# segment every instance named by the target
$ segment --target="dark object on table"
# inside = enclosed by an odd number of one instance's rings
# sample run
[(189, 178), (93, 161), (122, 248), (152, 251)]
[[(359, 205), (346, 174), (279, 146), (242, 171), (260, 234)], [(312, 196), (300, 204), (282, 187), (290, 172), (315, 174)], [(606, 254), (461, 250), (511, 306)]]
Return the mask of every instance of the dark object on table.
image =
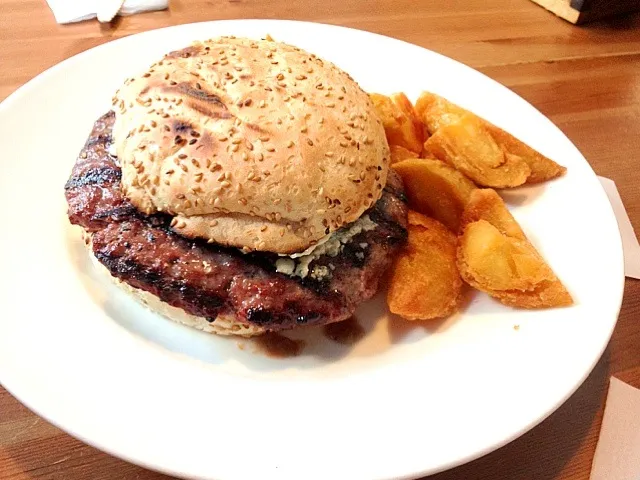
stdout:
[(534, 2), (554, 13), (560, 17), (574, 24), (579, 24), (604, 18), (640, 10), (640, 0), (531, 0)]

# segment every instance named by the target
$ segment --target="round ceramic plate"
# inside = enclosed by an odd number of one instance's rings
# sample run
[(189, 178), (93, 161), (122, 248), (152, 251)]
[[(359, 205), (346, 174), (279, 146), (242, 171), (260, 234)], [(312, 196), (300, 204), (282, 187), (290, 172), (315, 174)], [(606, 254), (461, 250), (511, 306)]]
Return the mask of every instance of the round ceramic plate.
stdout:
[[(331, 26), (283, 21), (246, 21), (242, 20), (185, 25), (132, 36), (90, 50), (57, 65), (18, 90), (0, 106), (0, 201), (4, 208), (0, 248), (4, 255), (0, 295), (0, 380), (7, 389), (36, 412), (85, 442), (133, 462), (180, 476), (213, 479), (384, 479), (412, 477), (433, 473), (473, 459), (521, 435), (556, 409), (584, 380), (604, 350), (616, 322), (623, 291), (622, 251), (616, 222), (607, 199), (589, 165), (568, 139), (545, 117), (512, 92), (466, 66), (422, 48), (374, 34)], [(268, 34), (329, 59), (353, 75), (365, 90), (386, 93), (405, 91), (413, 101), (423, 89), (439, 93), (496, 123), (569, 168), (566, 176), (544, 185), (507, 192), (507, 201), (526, 232), (574, 296), (577, 304), (570, 308), (526, 312), (504, 307), (478, 292), (461, 313), (443, 321), (410, 324), (388, 317), (381, 297), (367, 303), (356, 313), (367, 334), (353, 346), (342, 346), (326, 339), (318, 328), (294, 333), (308, 342), (300, 357), (273, 359), (255, 350), (253, 343), (203, 334), (149, 313), (94, 272), (76, 228), (68, 224), (63, 188), (75, 159), (97, 117), (109, 109), (111, 96), (123, 80), (169, 51), (221, 33), (260, 38)]]

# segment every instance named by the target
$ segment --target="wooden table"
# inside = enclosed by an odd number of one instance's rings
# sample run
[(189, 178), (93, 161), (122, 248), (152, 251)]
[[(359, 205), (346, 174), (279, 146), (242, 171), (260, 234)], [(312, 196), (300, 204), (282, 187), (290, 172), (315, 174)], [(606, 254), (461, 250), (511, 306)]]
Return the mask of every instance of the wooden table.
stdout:
[[(309, 20), (344, 25), (392, 36), (432, 49), (470, 65), (511, 88), (551, 118), (581, 150), (598, 174), (615, 179), (636, 231), (640, 232), (640, 24), (639, 15), (581, 27), (571, 26), (527, 0), (436, 0), (420, 2), (413, 0), (266, 0), (171, 0), (171, 11), (144, 14), (117, 20), (112, 27), (104, 27), (94, 21), (68, 26), (58, 26), (44, 0), (0, 0), (0, 100), (37, 74), (65, 58), (115, 38), (163, 26), (206, 20), (237, 18), (279, 18)], [(432, 480), (488, 479), (587, 480), (599, 430), (610, 375), (640, 388), (640, 281), (627, 280), (621, 315), (609, 347), (586, 382), (557, 412), (529, 433), (501, 449), (467, 465), (433, 476)], [(0, 388), (0, 479), (151, 479), (170, 478), (118, 460), (78, 441), (36, 416)]]

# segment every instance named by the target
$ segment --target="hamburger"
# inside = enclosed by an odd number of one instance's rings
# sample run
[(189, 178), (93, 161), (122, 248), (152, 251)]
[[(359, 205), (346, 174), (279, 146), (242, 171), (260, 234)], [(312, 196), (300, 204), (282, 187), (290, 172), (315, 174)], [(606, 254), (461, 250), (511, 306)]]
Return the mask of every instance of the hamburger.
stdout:
[(367, 93), (343, 70), (299, 48), (270, 40), (223, 37), (191, 44), (182, 50), (171, 52), (137, 76), (126, 80), (113, 97), (112, 109), (96, 121), (65, 186), (70, 223), (80, 226), (93, 259), (115, 282), (154, 311), (173, 320), (212, 333), (248, 336), (306, 325), (324, 324), (348, 319), (360, 303), (374, 295), (382, 275), (406, 239), (406, 204), (401, 181), (389, 168), (389, 149), (381, 122)]

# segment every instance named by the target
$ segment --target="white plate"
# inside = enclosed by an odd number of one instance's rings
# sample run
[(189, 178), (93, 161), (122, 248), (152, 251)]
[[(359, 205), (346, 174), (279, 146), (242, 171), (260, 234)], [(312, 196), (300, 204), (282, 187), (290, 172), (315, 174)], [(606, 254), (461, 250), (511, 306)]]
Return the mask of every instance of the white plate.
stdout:
[[(605, 195), (588, 164), (571, 142), (538, 111), (507, 89), (467, 67), (425, 49), (369, 33), (330, 26), (295, 22), (242, 20), (187, 25), (153, 31), (111, 42), (65, 61), (29, 82), (0, 105), (0, 202), (3, 206), (3, 231), (0, 242), (4, 265), (0, 298), (0, 379), (5, 387), (36, 412), (82, 440), (135, 463), (182, 476), (223, 479), (391, 479), (433, 473), (473, 459), (521, 435), (556, 409), (584, 380), (604, 350), (616, 322), (623, 291), (622, 251), (615, 218)], [(511, 191), (507, 196), (516, 217), (577, 300), (572, 308), (530, 312), (503, 307), (478, 293), (463, 313), (445, 321), (406, 328), (387, 322), (380, 299), (364, 306), (358, 314), (369, 334), (352, 349), (332, 344), (317, 331), (303, 333), (311, 344), (300, 357), (278, 360), (256, 353), (250, 345), (241, 351), (235, 341), (208, 335), (173, 324), (142, 309), (93, 273), (75, 229), (68, 224), (62, 187), (95, 119), (108, 108), (113, 93), (126, 76), (145, 67), (168, 50), (181, 47), (193, 40), (225, 34), (260, 37), (268, 33), (328, 58), (350, 72), (367, 91), (405, 91), (414, 100), (422, 89), (436, 91), (490, 119), (569, 168), (566, 177), (542, 186)]]

